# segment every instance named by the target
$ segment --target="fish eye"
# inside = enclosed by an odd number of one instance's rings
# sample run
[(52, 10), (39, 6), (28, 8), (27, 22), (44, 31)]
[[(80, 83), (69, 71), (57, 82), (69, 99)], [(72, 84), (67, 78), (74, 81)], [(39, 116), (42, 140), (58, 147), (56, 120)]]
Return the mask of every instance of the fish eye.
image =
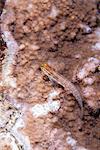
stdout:
[(45, 66), (45, 64), (41, 64), (41, 68), (44, 68)]

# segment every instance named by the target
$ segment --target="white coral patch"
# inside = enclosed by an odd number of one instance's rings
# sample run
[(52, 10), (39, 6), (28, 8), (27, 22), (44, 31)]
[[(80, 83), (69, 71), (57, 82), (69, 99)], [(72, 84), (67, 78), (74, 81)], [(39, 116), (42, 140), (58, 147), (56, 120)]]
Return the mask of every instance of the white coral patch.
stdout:
[(83, 79), (83, 81), (85, 84), (86, 85), (92, 85), (94, 83), (95, 79), (94, 77), (87, 77)]
[(89, 150), (83, 147), (78, 145), (78, 143), (75, 139), (70, 136), (72, 135), (69, 135), (66, 139), (67, 144), (71, 146), (72, 148), (72, 150)]
[(68, 136), (66, 140), (68, 144), (72, 146), (72, 147), (75, 146), (76, 146), (77, 142), (77, 141), (70, 136)]
[(100, 28), (97, 28), (95, 32), (95, 34), (98, 40), (99, 38), (100, 40)]
[(58, 16), (59, 12), (60, 11), (56, 8), (55, 4), (53, 7), (52, 5), (51, 13), (50, 11), (49, 17), (53, 19), (54, 19)]
[(95, 32), (95, 41), (96, 43), (92, 46), (92, 50), (95, 51), (100, 51), (100, 28), (97, 28)]
[(19, 148), (16, 142), (16, 139), (8, 132), (9, 133), (3, 132), (1, 133), (0, 134), (0, 149), (2, 149), (3, 150), (5, 146), (10, 146), (11, 150), (19, 150)]
[[(16, 88), (16, 79), (12, 76), (13, 66), (15, 63), (16, 54), (19, 48), (19, 47), (12, 34), (9, 30), (9, 26), (8, 25), (13, 22), (15, 18), (14, 13), (12, 10), (8, 10), (10, 11), (7, 11), (6, 14), (4, 10), (1, 16), (1, 27), (2, 37), (5, 42), (7, 46), (5, 58), (3, 62), (2, 69), (2, 80), (4, 85), (7, 86), (11, 87)], [(9, 1), (5, 2), (8, 3), (8, 2)]]
[(86, 75), (86, 73), (87, 73), (85, 68), (81, 68), (83, 69), (80, 69), (79, 73), (77, 75), (78, 79), (82, 80)]
[(10, 86), (15, 88), (16, 86), (16, 80), (15, 78), (11, 76), (12, 72), (12, 65), (15, 64), (15, 56), (18, 49), (18, 46), (16, 42), (13, 38), (10, 32), (8, 31), (3, 31), (3, 38), (7, 45), (7, 49), (8, 47), (7, 52), (4, 62), (4, 63), (2, 67), (2, 79), (4, 83), (6, 86)]
[(96, 44), (92, 46), (92, 50), (96, 50), (100, 51), (100, 42), (96, 42), (98, 43), (94, 43)]
[(51, 101), (53, 102), (49, 102), (42, 104), (37, 104), (31, 108), (31, 111), (34, 117), (38, 117), (46, 115), (50, 112), (54, 112), (58, 110), (60, 107), (60, 102), (58, 101)]
[(89, 98), (91, 96), (96, 95), (96, 94), (93, 88), (89, 86), (88, 86), (84, 88), (83, 89), (83, 95), (87, 98)]
[(16, 46), (16, 42), (12, 41), (9, 40), (9, 39), (11, 35), (10, 36), (9, 32), (5, 31), (7, 32), (4, 32), (5, 35), (4, 40), (6, 43), (8, 48), (6, 57), (4, 63), (3, 67), (2, 68), (2, 78), (4, 83), (8, 86), (11, 85), (9, 86), (16, 87), (16, 79), (10, 76), (12, 72), (12, 64), (14, 64), (15, 60), (16, 49), (15, 51), (17, 44)]
[(79, 27), (83, 29), (84, 33), (90, 33), (92, 30), (88, 25), (84, 24), (79, 24)]
[(88, 76), (90, 72), (94, 72), (99, 65), (100, 61), (99, 59), (92, 57), (90, 57), (87, 62), (88, 63), (85, 63), (82, 69), (81, 68), (77, 75), (77, 78), (81, 80)]
[(48, 96), (48, 101), (53, 101), (54, 98), (60, 94), (60, 91), (54, 90), (52, 90)]
[(22, 118), (19, 118), (16, 122), (16, 123), (11, 130), (12, 131), (10, 131), (13, 136), (16, 137), (17, 140), (20, 145), (22, 145), (24, 150), (32, 150), (31, 143), (30, 145), (29, 137), (21, 133), (22, 132), (18, 130), (25, 127), (25, 124)]

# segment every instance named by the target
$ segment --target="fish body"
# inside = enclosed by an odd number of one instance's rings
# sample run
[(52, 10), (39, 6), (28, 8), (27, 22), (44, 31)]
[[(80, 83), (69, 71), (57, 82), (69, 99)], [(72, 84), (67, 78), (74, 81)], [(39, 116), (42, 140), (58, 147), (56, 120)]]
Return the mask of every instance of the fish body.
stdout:
[(49, 79), (54, 81), (60, 85), (66, 90), (64, 91), (68, 91), (73, 94), (73, 95), (77, 101), (81, 109), (81, 118), (83, 118), (83, 101), (81, 97), (80, 93), (74, 84), (70, 81), (55, 71), (55, 69), (54, 69), (50, 66), (47, 64), (42, 64), (41, 67), (41, 69), (45, 75), (47, 75)]

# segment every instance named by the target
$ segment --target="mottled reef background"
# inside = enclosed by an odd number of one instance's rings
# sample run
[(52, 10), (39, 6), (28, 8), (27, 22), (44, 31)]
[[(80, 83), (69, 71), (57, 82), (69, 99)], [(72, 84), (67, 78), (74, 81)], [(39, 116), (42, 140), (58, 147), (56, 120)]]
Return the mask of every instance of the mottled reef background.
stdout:
[[(0, 78), (0, 142), (1, 150), (99, 150), (100, 144), (100, 1), (98, 0), (24, 0), (0, 0)], [(84, 119), (81, 121), (80, 115), (81, 111), (73, 95), (67, 92), (60, 86), (52, 83), (40, 70), (40, 65), (45, 62), (49, 64), (57, 72), (73, 83), (80, 92), (84, 103)]]

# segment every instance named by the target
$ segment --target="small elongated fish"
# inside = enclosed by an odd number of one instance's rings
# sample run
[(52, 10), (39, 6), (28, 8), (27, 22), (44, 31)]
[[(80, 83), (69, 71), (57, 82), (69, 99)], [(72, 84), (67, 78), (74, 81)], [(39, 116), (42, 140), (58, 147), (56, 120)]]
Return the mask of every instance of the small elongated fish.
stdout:
[(49, 79), (54, 81), (60, 85), (66, 90), (64, 91), (68, 91), (73, 94), (73, 95), (76, 99), (81, 109), (81, 118), (83, 118), (83, 101), (81, 97), (80, 93), (74, 84), (70, 81), (55, 71), (56, 70), (52, 68), (52, 67), (45, 63), (46, 64), (42, 64), (41, 66), (41, 69), (45, 75), (47, 75)]

